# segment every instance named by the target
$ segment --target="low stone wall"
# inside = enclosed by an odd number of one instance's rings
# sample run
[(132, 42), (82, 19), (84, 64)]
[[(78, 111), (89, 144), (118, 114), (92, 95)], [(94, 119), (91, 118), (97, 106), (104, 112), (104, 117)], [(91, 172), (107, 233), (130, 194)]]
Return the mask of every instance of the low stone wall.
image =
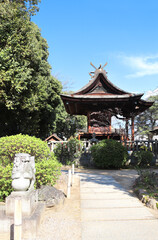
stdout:
[(158, 210), (158, 201), (152, 198), (150, 198), (148, 194), (145, 190), (141, 189), (138, 189), (134, 192), (136, 193), (138, 197), (142, 202), (143, 203), (148, 207), (153, 209)]
[(56, 189), (61, 190), (66, 196), (67, 194), (67, 187), (68, 179), (68, 175), (63, 172), (62, 172), (59, 178), (54, 186)]

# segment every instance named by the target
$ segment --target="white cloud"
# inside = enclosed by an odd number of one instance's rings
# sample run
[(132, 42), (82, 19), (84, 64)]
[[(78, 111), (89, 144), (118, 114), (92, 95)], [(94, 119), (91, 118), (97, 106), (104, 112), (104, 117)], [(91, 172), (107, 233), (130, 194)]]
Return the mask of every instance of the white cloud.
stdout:
[(134, 69), (135, 72), (131, 74), (129, 74), (125, 77), (130, 77), (134, 78), (139, 77), (143, 77), (145, 76), (158, 74), (158, 55), (152, 56), (136, 57), (138, 56), (128, 56), (120, 55), (122, 56), (118, 56), (122, 59), (123, 63), (127, 65), (133, 69)]

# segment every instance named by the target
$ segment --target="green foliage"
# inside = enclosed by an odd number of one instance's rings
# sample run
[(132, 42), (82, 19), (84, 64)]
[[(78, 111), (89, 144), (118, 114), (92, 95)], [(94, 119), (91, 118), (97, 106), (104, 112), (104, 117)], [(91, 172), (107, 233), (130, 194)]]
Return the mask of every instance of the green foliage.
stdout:
[(133, 155), (135, 159), (135, 161), (137, 165), (142, 167), (142, 166), (146, 167), (150, 165), (151, 165), (153, 157), (153, 155), (151, 151), (145, 150), (141, 150), (139, 151), (135, 151), (133, 154)]
[(0, 201), (2, 201), (10, 194), (12, 190), (11, 183), (11, 175), (13, 164), (14, 157), (16, 153), (27, 153), (31, 155), (31, 156), (35, 156), (36, 179), (35, 187), (38, 188), (42, 185), (54, 185), (57, 179), (60, 174), (61, 164), (59, 163), (54, 155), (54, 153), (50, 153), (50, 151), (46, 143), (41, 140), (34, 137), (31, 137), (27, 135), (23, 135), (19, 134), (14, 136), (4, 137), (0, 138)]
[[(32, 135), (43, 138), (48, 136), (55, 119), (55, 110), (60, 102), (61, 83), (51, 76), (51, 68), (48, 62), (48, 46), (46, 40), (41, 35), (41, 33), (37, 25), (30, 21), (30, 16), (27, 11), (23, 9), (23, 6), (19, 5), (19, 1), (6, 1), (0, 4), (0, 81), (0, 114), (1, 118), (0, 129), (0, 136), (11, 135), (19, 133)], [(28, 1), (34, 4), (36, 1)]]
[(0, 201), (4, 201), (4, 199), (12, 192), (11, 181), (12, 183), (11, 175), (13, 164), (9, 164), (5, 166), (5, 167), (0, 164)]
[(61, 173), (60, 168), (61, 170), (61, 165), (56, 159), (53, 153), (52, 153), (49, 159), (45, 159), (37, 163), (36, 164), (36, 177), (35, 188), (40, 188), (40, 186), (44, 185), (48, 185), (53, 186), (56, 182), (56, 181)]
[(64, 137), (69, 138), (72, 136), (74, 136), (77, 131), (82, 129), (86, 128), (87, 122), (87, 117), (82, 115), (80, 116), (81, 115), (76, 116), (68, 114), (65, 109), (63, 102), (61, 100), (61, 104), (56, 108), (56, 120), (54, 123), (54, 132), (56, 132), (58, 136), (59, 136), (62, 138)]
[(139, 168), (140, 169), (136, 169), (138, 170), (138, 174), (139, 176), (136, 180), (134, 186), (135, 190), (136, 188), (139, 189), (145, 189), (149, 196), (153, 197), (154, 198), (158, 198), (158, 174), (155, 172), (150, 171), (152, 170), (143, 170)]
[(40, 162), (43, 158), (44, 160), (48, 158), (50, 154), (50, 151), (47, 145), (47, 143), (42, 141), (42, 140), (35, 137), (30, 137), (32, 136), (17, 134), (19, 135), (16, 135), (5, 137), (0, 138), (0, 163), (4, 166), (5, 166), (13, 162), (15, 154), (18, 153), (27, 153), (31, 155), (31, 156), (35, 156), (35, 160), (36, 162)]
[(148, 136), (149, 139), (152, 138), (152, 135), (150, 131), (151, 129), (152, 131), (157, 124), (158, 116), (158, 95), (155, 96), (152, 96), (147, 99), (149, 101), (153, 101), (154, 103), (151, 107), (144, 112), (137, 116), (135, 120), (135, 124), (137, 129), (136, 132), (138, 134), (143, 136), (144, 135)]
[(13, 4), (17, 6), (18, 8), (18, 6), (25, 11), (26, 11), (31, 15), (35, 15), (36, 11), (39, 11), (38, 4), (39, 2), (40, 4), (41, 0), (0, 0), (0, 4), (3, 3), (9, 4)]
[(102, 141), (91, 147), (91, 152), (94, 163), (96, 167), (103, 168), (120, 168), (124, 166), (127, 159), (128, 154), (126, 148), (120, 143), (114, 140), (102, 140)]
[(63, 164), (67, 165), (71, 164), (77, 159), (81, 156), (82, 147), (82, 143), (78, 139), (71, 137), (68, 142), (65, 142), (57, 144), (56, 148), (54, 149), (55, 155), (59, 161)]

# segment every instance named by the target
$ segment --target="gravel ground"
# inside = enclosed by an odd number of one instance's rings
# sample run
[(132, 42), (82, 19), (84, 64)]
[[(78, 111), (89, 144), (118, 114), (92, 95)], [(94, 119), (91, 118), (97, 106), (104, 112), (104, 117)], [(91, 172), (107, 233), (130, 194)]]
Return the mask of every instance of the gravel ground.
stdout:
[(39, 230), (38, 235), (36, 239), (39, 240), (81, 240), (81, 231), (80, 210), (80, 184), (79, 177), (75, 176), (75, 180), (72, 188), (71, 189), (71, 195), (70, 199), (66, 199), (64, 205), (61, 205), (55, 208), (51, 208), (46, 210), (44, 218)]

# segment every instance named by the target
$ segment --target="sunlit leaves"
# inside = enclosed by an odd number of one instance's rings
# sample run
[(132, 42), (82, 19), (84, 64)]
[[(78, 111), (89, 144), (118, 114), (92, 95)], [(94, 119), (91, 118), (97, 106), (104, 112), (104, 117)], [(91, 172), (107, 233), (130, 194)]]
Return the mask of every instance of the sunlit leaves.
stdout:
[(51, 76), (51, 68), (48, 62), (48, 46), (46, 40), (41, 35), (39, 28), (34, 23), (30, 21), (30, 16), (27, 10), (37, 6), (39, 1), (6, 1), (0, 1), (0, 80), (0, 111), (1, 117), (0, 136), (14, 134), (21, 132), (44, 138), (49, 135), (51, 129), (55, 118), (55, 108), (58, 106), (60, 99), (61, 84)]

